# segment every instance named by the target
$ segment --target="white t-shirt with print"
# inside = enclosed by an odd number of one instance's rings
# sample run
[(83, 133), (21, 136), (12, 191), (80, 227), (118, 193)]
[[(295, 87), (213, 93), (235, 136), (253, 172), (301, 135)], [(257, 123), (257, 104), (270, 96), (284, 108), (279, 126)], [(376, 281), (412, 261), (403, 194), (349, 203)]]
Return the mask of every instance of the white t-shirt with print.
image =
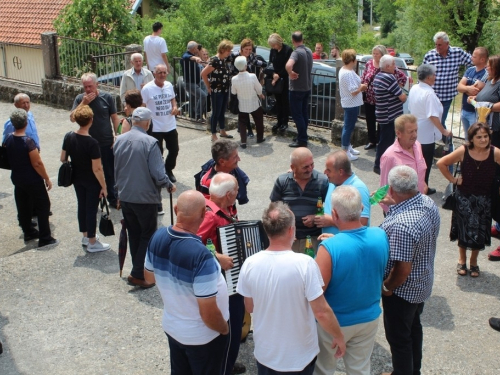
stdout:
[(142, 90), (141, 93), (143, 99), (143, 103), (145, 103), (147, 108), (152, 112), (152, 132), (168, 132), (176, 129), (176, 117), (171, 115), (172, 107), (171, 100), (175, 98), (175, 93), (171, 82), (165, 81), (163, 87), (157, 86), (154, 80), (145, 85)]

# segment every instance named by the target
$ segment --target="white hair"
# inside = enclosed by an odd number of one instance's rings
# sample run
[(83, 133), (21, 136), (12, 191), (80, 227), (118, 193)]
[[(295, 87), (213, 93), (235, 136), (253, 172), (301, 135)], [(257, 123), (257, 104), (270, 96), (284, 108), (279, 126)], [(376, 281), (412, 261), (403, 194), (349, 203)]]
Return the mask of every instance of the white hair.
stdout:
[(159, 68), (161, 67), (166, 69), (168, 70), (166, 66), (167, 65), (161, 64), (159, 64), (154, 67), (154, 72), (156, 73), (158, 69)]
[(340, 219), (345, 222), (349, 222), (356, 221), (360, 219), (361, 213), (363, 208), (361, 200), (361, 196), (359, 192), (355, 187), (348, 185), (342, 185), (334, 189), (331, 198), (331, 203), (332, 209), (335, 209)]
[(194, 41), (189, 41), (191, 42), (188, 42), (187, 46), (187, 50), (191, 50), (193, 48), (198, 46), (198, 43)]
[(388, 54), (382, 56), (379, 63), (380, 69), (384, 69), (389, 67), (392, 66), (393, 62), (395, 61), (393, 56)]
[(237, 182), (234, 176), (226, 173), (220, 172), (215, 175), (212, 179), (210, 183), (209, 191), (210, 195), (213, 195), (220, 198), (225, 196), (229, 192), (233, 191), (237, 185)]
[(90, 72), (88, 73), (84, 73), (81, 77), (81, 81), (83, 82), (87, 81), (91, 81), (96, 84), (97, 84), (97, 77), (95, 73)]
[(443, 40), (443, 42), (448, 43), (449, 43), (449, 37), (446, 32), (441, 31), (439, 32), (438, 32), (434, 35), (433, 40), (435, 42), (439, 39)]
[(142, 60), (140, 61), (143, 61), (143, 57), (141, 53), (133, 53), (130, 57), (130, 61), (132, 62), (134, 58), (138, 57)]
[(16, 104), (22, 99), (26, 99), (30, 100), (30, 98), (27, 94), (23, 93), (18, 93), (14, 98), (14, 103), (16, 103)]
[(396, 193), (403, 194), (409, 194), (418, 192), (418, 179), (417, 172), (409, 166), (404, 165), (400, 165), (391, 169), (388, 176), (388, 182), (390, 186)]

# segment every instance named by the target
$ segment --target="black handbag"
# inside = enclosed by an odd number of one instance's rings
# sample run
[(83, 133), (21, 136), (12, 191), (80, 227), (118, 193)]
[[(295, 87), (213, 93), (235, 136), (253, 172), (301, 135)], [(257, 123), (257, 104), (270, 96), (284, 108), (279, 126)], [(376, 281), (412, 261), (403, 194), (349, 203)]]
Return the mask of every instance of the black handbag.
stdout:
[[(456, 184), (454, 183), (449, 183), (445, 190), (444, 194), (442, 198), (443, 202), (442, 204), (442, 208), (448, 210), (454, 210), (456, 206)], [(456, 177), (460, 164), (460, 162), (459, 161), (455, 167), (454, 177)]]
[(59, 170), (58, 177), (58, 186), (67, 187), (71, 186), (72, 184), (72, 175), (73, 173), (72, 166), (71, 162), (66, 159), (66, 161), (62, 163)]
[(230, 94), (229, 109), (232, 114), (239, 114), (239, 102), (238, 98), (236, 94)]
[(7, 149), (5, 146), (1, 146), (0, 149), (0, 168), (2, 169), (11, 170), (10, 162), (9, 162), (7, 153)]
[(272, 85), (272, 78), (266, 78), (265, 81), (265, 88), (266, 94), (278, 94), (282, 93), (284, 86), (284, 82), (283, 78), (279, 78), (276, 82), (275, 85)]
[[(99, 232), (104, 236), (111, 236), (115, 235), (114, 228), (113, 224), (109, 216), (109, 210), (106, 198), (102, 197), (104, 198), (101, 198), (100, 206), (101, 210), (101, 216), (99, 226)], [(104, 207), (106, 208), (106, 212), (105, 213), (103, 209)]]

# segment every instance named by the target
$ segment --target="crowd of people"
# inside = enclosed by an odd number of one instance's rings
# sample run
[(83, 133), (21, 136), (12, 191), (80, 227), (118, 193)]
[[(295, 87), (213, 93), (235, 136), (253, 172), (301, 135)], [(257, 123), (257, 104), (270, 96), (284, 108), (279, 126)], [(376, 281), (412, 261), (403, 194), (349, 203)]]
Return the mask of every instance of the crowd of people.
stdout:
[[(492, 227), (492, 190), (500, 166), (500, 56), (489, 57), (486, 48), (478, 47), (471, 56), (459, 48), (449, 46), (448, 36), (441, 31), (434, 36), (436, 48), (428, 52), (417, 70), (419, 82), (410, 89), (408, 114), (403, 114), (402, 105), (408, 98), (401, 88), (407, 81), (384, 46), (376, 46), (361, 78), (355, 73), (356, 51), (332, 49), (331, 56), (342, 60), (338, 81), (344, 116), (341, 149), (328, 154), (323, 173), (316, 170), (307, 135), (312, 59), (324, 58), (320, 42), (313, 53), (305, 45), (301, 31), (291, 34), (292, 50), (277, 33), (269, 36), (272, 68), (268, 74), (273, 86), (284, 80), (282, 92), (275, 94), (279, 109), (273, 134), (287, 129), (290, 112), (297, 129), (297, 137), (289, 146), (295, 148), (290, 156), (290, 170), (276, 178), (261, 220), (270, 244), (267, 249), (247, 258), (241, 268), (236, 293), (229, 296), (223, 273), (240, 261), (222, 253), (216, 228), (238, 222), (237, 204), (247, 204), (249, 177), (238, 166), (238, 148), (247, 148), (247, 137), (253, 136), (249, 115), (256, 123), (257, 143), (264, 142), (262, 87), (254, 71), (268, 65), (256, 57), (252, 40), (244, 38), (236, 54), (229, 39), (220, 42), (216, 55), (207, 60), (201, 45), (191, 40), (182, 58), (185, 88), (194, 99), (193, 111), (197, 120), (203, 122), (211, 102), (211, 157), (195, 176), (195, 189), (180, 193), (175, 206), (176, 224), (158, 229), (157, 216), (163, 214), (161, 188), (176, 192), (174, 171), (179, 150), (176, 116), (180, 113), (172, 84), (166, 79), (170, 69), (161, 23), (154, 23), (152, 35), (144, 39), (145, 54), (131, 54), (132, 68), (124, 73), (120, 95), (127, 116), (120, 120), (112, 96), (98, 89), (96, 74), (86, 72), (81, 78), (83, 93), (76, 96), (69, 119), (80, 127), (64, 136), (60, 160), (72, 164), (72, 182), (78, 202), (77, 216), (81, 242), (88, 252), (107, 251), (111, 246), (100, 240), (95, 227), (98, 204), (107, 201), (112, 208), (121, 209), (129, 239), (132, 267), (127, 283), (146, 289), (157, 285), (164, 303), (163, 328), (168, 338), (172, 374), (240, 374), (246, 370), (237, 360), (245, 312), (252, 313), (258, 374), (334, 374), (338, 358), (343, 357), (347, 374), (369, 374), (371, 357), (381, 313), (392, 356), (393, 375), (421, 373), (423, 333), (420, 317), (433, 286), (436, 245), (440, 227), (439, 209), (429, 196), (436, 191), (428, 186), (433, 159), (436, 139), (453, 136), (446, 124), (447, 111), (457, 89), (464, 94), (466, 143), (442, 157), (436, 165), (447, 180), (457, 186), (450, 236), (459, 246), (458, 275), (479, 277), (478, 255), (500, 232), (498, 224)], [(26, 242), (37, 239), (39, 248), (57, 243), (49, 229), (51, 183), (40, 156), (40, 142), (28, 95), (18, 94), (13, 101), (16, 108), (5, 125), (3, 142), (11, 165), (19, 223)], [(364, 149), (376, 148), (374, 172), (380, 174), (380, 186), (388, 186), (388, 193), (380, 202), (385, 218), (380, 227), (370, 227), (371, 204), (369, 188), (351, 168), (359, 153), (350, 143), (360, 106), (366, 105), (369, 142)], [(238, 98), (240, 144), (225, 129), (225, 114), (230, 92)], [(472, 116), (474, 100), (492, 103), (489, 123), (480, 123)], [(475, 63), (458, 82), (458, 66)], [(500, 260), (500, 247), (489, 254), (490, 260)], [(490, 325), (500, 331), (500, 319), (491, 318)], [(315, 258), (303, 253), (311, 243)], [(209, 240), (216, 246), (214, 254), (207, 247)], [(467, 269), (467, 249), (472, 251)]]

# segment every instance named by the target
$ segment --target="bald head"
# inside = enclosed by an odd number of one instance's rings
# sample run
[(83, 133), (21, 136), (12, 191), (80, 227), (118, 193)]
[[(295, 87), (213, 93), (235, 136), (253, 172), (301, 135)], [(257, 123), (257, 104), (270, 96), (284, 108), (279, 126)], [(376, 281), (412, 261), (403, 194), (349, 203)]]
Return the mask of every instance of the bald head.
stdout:
[(304, 159), (311, 158), (313, 157), (312, 152), (307, 148), (303, 147), (299, 147), (292, 152), (290, 156), (290, 161), (292, 165), (302, 162)]
[(348, 157), (346, 152), (342, 150), (338, 150), (328, 155), (327, 159), (327, 163), (331, 163), (334, 168), (337, 169), (342, 169), (346, 174), (350, 176), (352, 173), (351, 167), (351, 163)]
[(182, 193), (178, 198), (177, 203), (175, 207), (175, 212), (177, 216), (177, 223), (182, 223), (183, 225), (187, 225), (191, 228), (193, 226), (197, 226), (194, 231), (197, 231), (199, 226), (203, 220), (205, 212), (205, 199), (203, 195), (199, 192), (195, 190), (189, 190)]
[(291, 167), (296, 181), (300, 181), (304, 182), (310, 180), (314, 167), (314, 163), (313, 156), (310, 150), (304, 147), (299, 147), (293, 151), (290, 157)]

